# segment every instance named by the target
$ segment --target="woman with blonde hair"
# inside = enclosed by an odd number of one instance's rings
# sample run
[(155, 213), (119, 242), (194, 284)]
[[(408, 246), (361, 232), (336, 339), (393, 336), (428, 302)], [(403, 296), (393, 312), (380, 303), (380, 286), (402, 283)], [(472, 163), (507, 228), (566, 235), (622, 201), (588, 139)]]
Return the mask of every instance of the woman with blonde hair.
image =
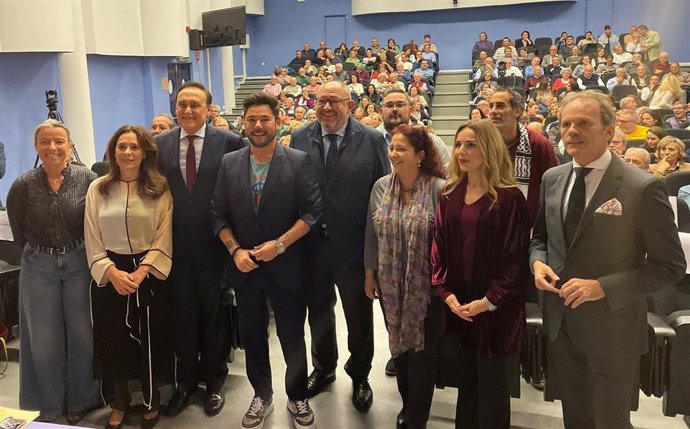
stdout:
[(158, 147), (146, 131), (138, 126), (126, 125), (119, 128), (110, 139), (107, 150), (111, 173), (92, 182), (86, 197), (85, 230), (86, 250), (92, 277), (91, 294), (95, 349), (95, 368), (103, 383), (105, 395), (112, 409), (106, 429), (121, 428), (131, 400), (129, 381), (135, 381), (141, 385), (145, 409), (141, 427), (145, 429), (154, 428), (159, 418), (160, 395), (157, 387), (173, 380), (174, 357), (172, 347), (170, 288), (165, 283), (172, 267), (172, 199), (166, 179), (158, 170)]
[(526, 200), (516, 184), (509, 154), (498, 129), (488, 120), (477, 120), (461, 126), (456, 133), (448, 180), (437, 211), (432, 249), (432, 283), (444, 302), (445, 329), (447, 350), (452, 350), (455, 368), (459, 369), (459, 389), (456, 410), (456, 427), (510, 428), (510, 395), (507, 381), (509, 363), (518, 351), (524, 328), (525, 287), (527, 283), (527, 252), (530, 230), (529, 214)]
[(649, 171), (656, 176), (660, 178), (664, 178), (676, 171), (690, 171), (690, 164), (684, 162), (685, 146), (681, 140), (673, 136), (667, 135), (660, 140), (656, 146), (656, 157), (658, 162), (649, 166)]
[(662, 79), (658, 88), (654, 93), (651, 99), (649, 106), (650, 109), (672, 109), (672, 104), (681, 95), (683, 91), (681, 88), (677, 78), (671, 74), (667, 74)]
[(10, 187), (7, 202), (7, 213), (15, 244), (23, 248), (19, 281), (19, 325), (21, 337), (20, 350), (19, 405), (21, 409), (39, 411), (39, 420), (49, 422), (63, 415), (65, 409), (68, 424), (77, 424), (99, 400), (98, 385), (93, 376), (93, 339), (89, 309), (89, 271), (84, 244), (84, 203), (87, 189), (98, 176), (87, 168), (71, 163), (73, 146), (69, 130), (63, 123), (50, 119), (36, 126), (32, 142), (42, 165), (21, 175)]

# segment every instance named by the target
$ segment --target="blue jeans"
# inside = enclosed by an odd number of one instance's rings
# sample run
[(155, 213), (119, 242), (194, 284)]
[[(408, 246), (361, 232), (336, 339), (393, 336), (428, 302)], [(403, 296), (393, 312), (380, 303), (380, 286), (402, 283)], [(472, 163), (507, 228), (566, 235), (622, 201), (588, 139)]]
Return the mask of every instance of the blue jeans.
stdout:
[(91, 279), (83, 244), (63, 255), (53, 255), (37, 251), (27, 245), (23, 251), (19, 281), (20, 342), (20, 408), (27, 410), (39, 410), (43, 420), (52, 420), (62, 415), (65, 409), (70, 412), (85, 410), (97, 403), (99, 399), (99, 385), (93, 376), (93, 336), (90, 309), (89, 286)]

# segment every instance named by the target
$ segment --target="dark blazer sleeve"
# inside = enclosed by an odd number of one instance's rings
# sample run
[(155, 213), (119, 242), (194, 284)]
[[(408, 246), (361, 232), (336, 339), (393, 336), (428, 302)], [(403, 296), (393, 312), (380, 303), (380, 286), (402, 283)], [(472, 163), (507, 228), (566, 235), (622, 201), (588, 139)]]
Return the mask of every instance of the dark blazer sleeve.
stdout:
[(434, 234), (431, 251), (432, 285), (436, 290), (440, 298), (444, 300), (454, 292), (448, 287), (448, 256), (446, 253), (447, 246), (446, 241), (446, 233), (444, 223), (445, 210), (448, 199), (446, 196), (442, 196), (439, 201), (439, 204), (436, 211), (434, 226)]
[(7, 212), (9, 222), (13, 236), (14, 243), (22, 248), (26, 244), (24, 220), (25, 218), (25, 211), (23, 201), (25, 201), (25, 188), (19, 180), (14, 182), (9, 191), (7, 199)]
[(597, 278), (605, 292), (610, 309), (614, 311), (637, 299), (640, 293), (651, 294), (666, 286), (678, 283), (685, 275), (686, 263), (674, 221), (674, 216), (662, 181), (650, 178), (644, 186), (640, 194), (637, 206), (638, 218), (636, 223), (647, 255), (642, 264), (628, 269)]
[(227, 187), (227, 178), (229, 162), (228, 156), (229, 154), (224, 155), (224, 156), (219, 169), (215, 187), (211, 201), (211, 218), (214, 236), (218, 234), (224, 227), (230, 227), (231, 202), (226, 191)]
[(378, 136), (372, 142), (375, 146), (375, 169), (374, 180), (377, 180), (391, 172), (391, 166), (390, 161), (388, 157), (388, 147), (384, 137), (380, 132)]
[(0, 178), (4, 177), (4, 176), (6, 172), (6, 160), (4, 144), (0, 141)]
[(532, 266), (535, 261), (540, 261), (547, 264), (547, 248), (548, 238), (545, 214), (545, 184), (547, 180), (545, 176), (540, 186), (540, 196), (539, 207), (533, 228), (531, 241), (529, 247), (529, 262), (530, 270), (532, 270)]
[(308, 154), (304, 153), (303, 160), (300, 169), (297, 173), (298, 183), (298, 197), (301, 214), (300, 218), (312, 228), (320, 222), (324, 212), (324, 203), (317, 177), (315, 172), (314, 167)]

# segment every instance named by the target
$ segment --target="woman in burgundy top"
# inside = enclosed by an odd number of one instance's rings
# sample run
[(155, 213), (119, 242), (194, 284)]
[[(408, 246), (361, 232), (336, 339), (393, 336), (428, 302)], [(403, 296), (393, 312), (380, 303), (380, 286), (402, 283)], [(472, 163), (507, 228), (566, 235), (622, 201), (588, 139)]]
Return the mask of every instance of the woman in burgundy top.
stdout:
[(449, 168), (449, 178), (437, 211), (432, 249), (432, 284), (446, 304), (444, 312), (446, 344), (454, 347), (460, 376), (458, 401), (456, 411), (456, 428), (510, 428), (510, 407), (507, 364), (518, 350), (524, 327), (524, 314), (527, 250), (530, 230), (529, 215), (525, 198), (516, 186), (510, 156), (497, 129), (489, 120), (479, 120), (460, 127), (456, 134), (453, 156)]

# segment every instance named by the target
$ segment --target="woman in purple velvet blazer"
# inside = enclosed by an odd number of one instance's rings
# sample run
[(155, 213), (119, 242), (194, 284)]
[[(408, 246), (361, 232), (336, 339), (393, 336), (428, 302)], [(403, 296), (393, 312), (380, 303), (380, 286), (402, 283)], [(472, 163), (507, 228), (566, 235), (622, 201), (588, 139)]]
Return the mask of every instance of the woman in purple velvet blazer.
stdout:
[(479, 120), (460, 127), (456, 134), (453, 155), (449, 168), (449, 178), (437, 211), (432, 249), (432, 284), (446, 304), (444, 308), (446, 343), (457, 346), (457, 367), (460, 373), (458, 403), (456, 410), (456, 428), (508, 428), (510, 424), (510, 407), (507, 364), (518, 350), (524, 327), (524, 317), (527, 250), (530, 231), (529, 216), (525, 198), (516, 186), (510, 156), (496, 127), (489, 120)]

